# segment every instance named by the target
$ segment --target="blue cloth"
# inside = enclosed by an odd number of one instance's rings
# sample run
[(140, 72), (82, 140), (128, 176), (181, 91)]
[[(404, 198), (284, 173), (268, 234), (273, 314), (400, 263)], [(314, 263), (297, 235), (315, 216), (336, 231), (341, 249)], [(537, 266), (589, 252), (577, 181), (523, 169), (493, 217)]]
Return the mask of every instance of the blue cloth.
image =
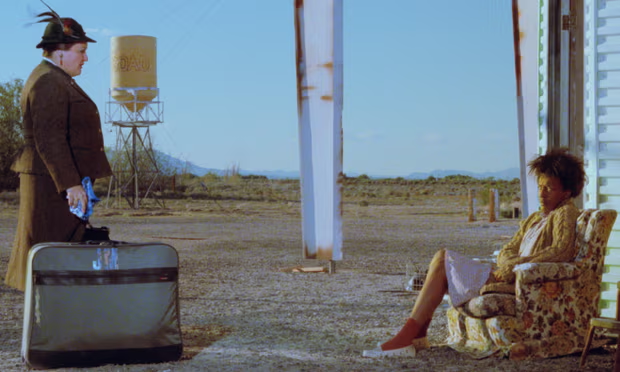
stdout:
[(86, 213), (82, 212), (82, 205), (80, 200), (75, 208), (70, 206), (70, 211), (82, 220), (87, 221), (92, 214), (93, 213), (94, 205), (101, 200), (95, 195), (93, 188), (92, 183), (89, 177), (85, 177), (82, 181), (82, 185), (86, 192), (88, 200), (86, 208)]

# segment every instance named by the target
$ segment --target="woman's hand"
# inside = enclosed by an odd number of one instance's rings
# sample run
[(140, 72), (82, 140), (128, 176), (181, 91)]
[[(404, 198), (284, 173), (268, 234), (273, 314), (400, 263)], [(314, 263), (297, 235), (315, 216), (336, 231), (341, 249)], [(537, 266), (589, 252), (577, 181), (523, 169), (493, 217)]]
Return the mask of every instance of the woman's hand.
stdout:
[(86, 192), (82, 185), (76, 185), (66, 190), (67, 194), (68, 203), (70, 207), (74, 207), (74, 208), (78, 206), (78, 202), (81, 202), (82, 212), (85, 213), (87, 205), (88, 199)]
[(492, 272), (492, 276), (496, 282), (513, 282), (515, 278), (515, 274), (513, 271), (513, 266), (503, 265), (505, 266), (500, 266)]

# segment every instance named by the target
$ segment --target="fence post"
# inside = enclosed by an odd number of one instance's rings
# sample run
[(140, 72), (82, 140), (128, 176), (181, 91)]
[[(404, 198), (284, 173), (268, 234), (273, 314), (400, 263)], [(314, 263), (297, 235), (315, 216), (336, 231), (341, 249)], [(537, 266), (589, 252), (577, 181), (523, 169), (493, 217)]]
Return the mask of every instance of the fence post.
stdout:
[(500, 204), (499, 191), (498, 189), (494, 189), (495, 193), (495, 207), (496, 205), (495, 216), (496, 220), (499, 220), (500, 216), (501, 206)]
[(476, 204), (475, 193), (475, 189), (470, 189), (468, 193), (468, 212), (469, 210), (468, 217), (468, 222), (471, 222), (476, 221)]
[(492, 188), (490, 189), (489, 190), (489, 222), (494, 222), (497, 220), (496, 213), (496, 207), (497, 209), (496, 202), (496, 197), (497, 190)]

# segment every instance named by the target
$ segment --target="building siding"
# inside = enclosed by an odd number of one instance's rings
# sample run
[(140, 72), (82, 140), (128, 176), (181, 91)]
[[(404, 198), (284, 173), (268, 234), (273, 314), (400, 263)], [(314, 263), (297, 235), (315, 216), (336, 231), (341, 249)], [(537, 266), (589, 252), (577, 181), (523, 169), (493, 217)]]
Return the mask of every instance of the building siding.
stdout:
[[(584, 0), (584, 11), (584, 90), (584, 119), (585, 145), (584, 158), (588, 180), (585, 189), (585, 208), (613, 209), (620, 210), (620, 0)], [(620, 279), (620, 222), (616, 221), (608, 243), (605, 259), (605, 272), (603, 276), (601, 303), (601, 316), (615, 317), (617, 283)]]

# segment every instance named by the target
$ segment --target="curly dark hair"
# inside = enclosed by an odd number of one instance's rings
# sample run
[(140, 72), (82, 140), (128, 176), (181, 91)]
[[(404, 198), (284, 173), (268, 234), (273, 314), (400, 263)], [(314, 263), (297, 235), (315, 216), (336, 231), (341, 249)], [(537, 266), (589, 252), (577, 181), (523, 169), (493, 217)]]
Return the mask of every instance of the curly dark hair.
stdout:
[(538, 177), (542, 175), (549, 177), (555, 177), (559, 179), (564, 189), (571, 191), (571, 197), (575, 197), (579, 195), (584, 187), (585, 179), (585, 173), (583, 161), (578, 157), (569, 153), (569, 149), (561, 147), (548, 150), (545, 155), (541, 155), (534, 159), (528, 163), (529, 168), (529, 173)]

